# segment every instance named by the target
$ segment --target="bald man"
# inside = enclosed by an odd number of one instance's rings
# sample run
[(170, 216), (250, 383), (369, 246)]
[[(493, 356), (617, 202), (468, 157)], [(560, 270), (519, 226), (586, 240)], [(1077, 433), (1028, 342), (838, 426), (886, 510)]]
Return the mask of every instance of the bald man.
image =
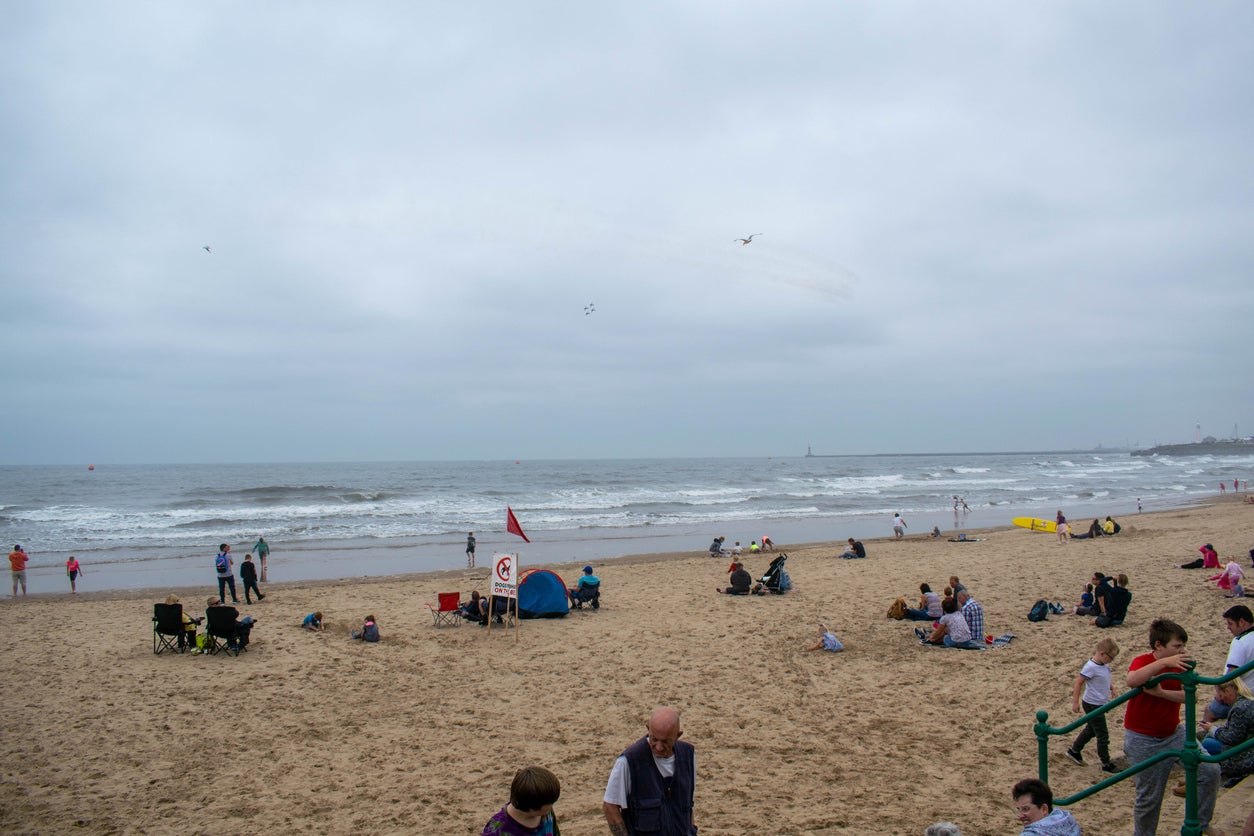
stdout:
[(646, 736), (629, 746), (615, 762), (604, 794), (603, 809), (612, 836), (624, 836), (644, 832), (675, 836), (695, 836), (697, 829), (693, 822), (693, 804), (695, 785), (695, 753), (692, 745), (679, 739), (682, 735), (680, 716), (673, 708), (659, 707), (654, 709), (646, 723)]

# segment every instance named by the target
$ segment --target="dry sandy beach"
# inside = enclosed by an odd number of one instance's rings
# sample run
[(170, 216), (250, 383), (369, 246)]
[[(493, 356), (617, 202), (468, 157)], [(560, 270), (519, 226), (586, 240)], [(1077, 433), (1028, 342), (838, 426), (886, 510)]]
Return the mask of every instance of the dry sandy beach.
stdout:
[[(600, 564), (605, 606), (558, 620), (524, 621), (519, 633), (470, 625), (435, 630), (426, 606), (442, 591), (469, 591), (476, 581), (464, 572), (382, 579), (267, 585), (267, 601), (240, 610), (259, 618), (249, 651), (236, 658), (151, 653), (151, 605), (172, 590), (31, 597), (0, 602), (0, 674), (6, 702), (0, 751), (0, 831), (7, 833), (356, 833), (476, 834), (507, 798), (512, 772), (528, 763), (548, 766), (563, 782), (558, 821), (567, 836), (606, 833), (599, 803), (613, 758), (641, 734), (648, 709), (664, 702), (682, 710), (686, 737), (698, 750), (697, 823), (706, 834), (918, 834), (936, 820), (953, 820), (973, 835), (1018, 833), (1007, 792), (1015, 780), (1035, 774), (1034, 711), (1045, 708), (1058, 725), (1069, 721), (1071, 680), (1102, 634), (1118, 640), (1117, 691), (1132, 655), (1144, 651), (1149, 620), (1162, 614), (1184, 624), (1203, 673), (1221, 673), (1229, 639), (1220, 614), (1229, 604), (1201, 572), (1172, 569), (1207, 541), (1245, 565), (1254, 540), (1254, 505), (1219, 497), (1206, 507), (1126, 517), (1119, 537), (1059, 545), (1053, 535), (1008, 528), (985, 532), (986, 541), (959, 545), (914, 534), (903, 541), (867, 541), (867, 561), (835, 560), (843, 544), (782, 545), (796, 589), (785, 597), (721, 597), (727, 561), (692, 553), (625, 558)], [(885, 619), (886, 606), (899, 594), (914, 604), (921, 580), (939, 590), (956, 573), (985, 606), (988, 633), (1018, 636), (1007, 649), (977, 652), (922, 648), (908, 622)], [(1093, 570), (1129, 574), (1134, 597), (1125, 626), (1104, 632), (1071, 615), (1029, 624), (1025, 614), (1038, 597), (1073, 604)], [(1130, 833), (1132, 787), (1125, 783), (1070, 808), (1088, 835)], [(1098, 780), (1098, 765), (1074, 766), (1053, 742), (1049, 778), (1060, 796)], [(1215, 825), (1235, 835), (1254, 803), (1254, 786), (1221, 791)], [(825, 619), (847, 646), (843, 654), (802, 651), (816, 640), (816, 620)], [(368, 612), (378, 616), (384, 642), (366, 646), (347, 637)], [(1167, 797), (1159, 832), (1179, 832), (1184, 800)], [(216, 586), (176, 591), (196, 616)], [(300, 617), (316, 608), (327, 615), (326, 634), (299, 630)], [(519, 548), (526, 566), (543, 565), (543, 543)], [(1122, 711), (1112, 714), (1112, 751), (1121, 753)], [(748, 557), (750, 572), (761, 575), (770, 556)], [(573, 585), (579, 567), (555, 568)], [(728, 526), (728, 541), (749, 539)]]

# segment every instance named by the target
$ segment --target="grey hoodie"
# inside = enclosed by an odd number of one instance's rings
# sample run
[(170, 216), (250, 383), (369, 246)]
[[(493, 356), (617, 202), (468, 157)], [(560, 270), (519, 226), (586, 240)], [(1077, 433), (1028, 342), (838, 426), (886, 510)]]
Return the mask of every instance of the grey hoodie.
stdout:
[(1038, 821), (1027, 825), (1019, 836), (1082, 836), (1082, 832), (1080, 827), (1069, 811), (1058, 809), (1054, 809), (1050, 814)]

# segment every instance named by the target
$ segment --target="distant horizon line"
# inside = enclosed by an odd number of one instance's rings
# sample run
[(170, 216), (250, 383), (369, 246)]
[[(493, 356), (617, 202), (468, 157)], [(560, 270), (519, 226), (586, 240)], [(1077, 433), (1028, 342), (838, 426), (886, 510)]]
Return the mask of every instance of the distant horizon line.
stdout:
[[(670, 456), (557, 457), (517, 458), (511, 460), (518, 465), (525, 462), (685, 460), (740, 459), (761, 460), (823, 458), (945, 457), (1082, 454), (1107, 453), (1129, 453), (1133, 448), (1101, 448), (1042, 450), (931, 452), (819, 453), (787, 455), (768, 454), (750, 455)], [(72, 467), (93, 468), (97, 467), (176, 466), (254, 466), (308, 464), (330, 465), (366, 464), (443, 463), (472, 463), (510, 462), (511, 458), (459, 459), (370, 459), (239, 461), (162, 461), (83, 463), (0, 463), (0, 467)]]

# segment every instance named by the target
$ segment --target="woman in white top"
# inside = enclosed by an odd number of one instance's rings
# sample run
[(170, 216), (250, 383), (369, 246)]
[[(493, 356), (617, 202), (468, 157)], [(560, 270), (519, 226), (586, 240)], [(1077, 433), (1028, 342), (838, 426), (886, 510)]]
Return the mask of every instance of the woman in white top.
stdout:
[(928, 583), (921, 583), (920, 588), (921, 596), (918, 608), (908, 608), (906, 612), (906, 618), (910, 620), (923, 621), (933, 621), (938, 619), (943, 615), (942, 602), (940, 596), (933, 592)]

